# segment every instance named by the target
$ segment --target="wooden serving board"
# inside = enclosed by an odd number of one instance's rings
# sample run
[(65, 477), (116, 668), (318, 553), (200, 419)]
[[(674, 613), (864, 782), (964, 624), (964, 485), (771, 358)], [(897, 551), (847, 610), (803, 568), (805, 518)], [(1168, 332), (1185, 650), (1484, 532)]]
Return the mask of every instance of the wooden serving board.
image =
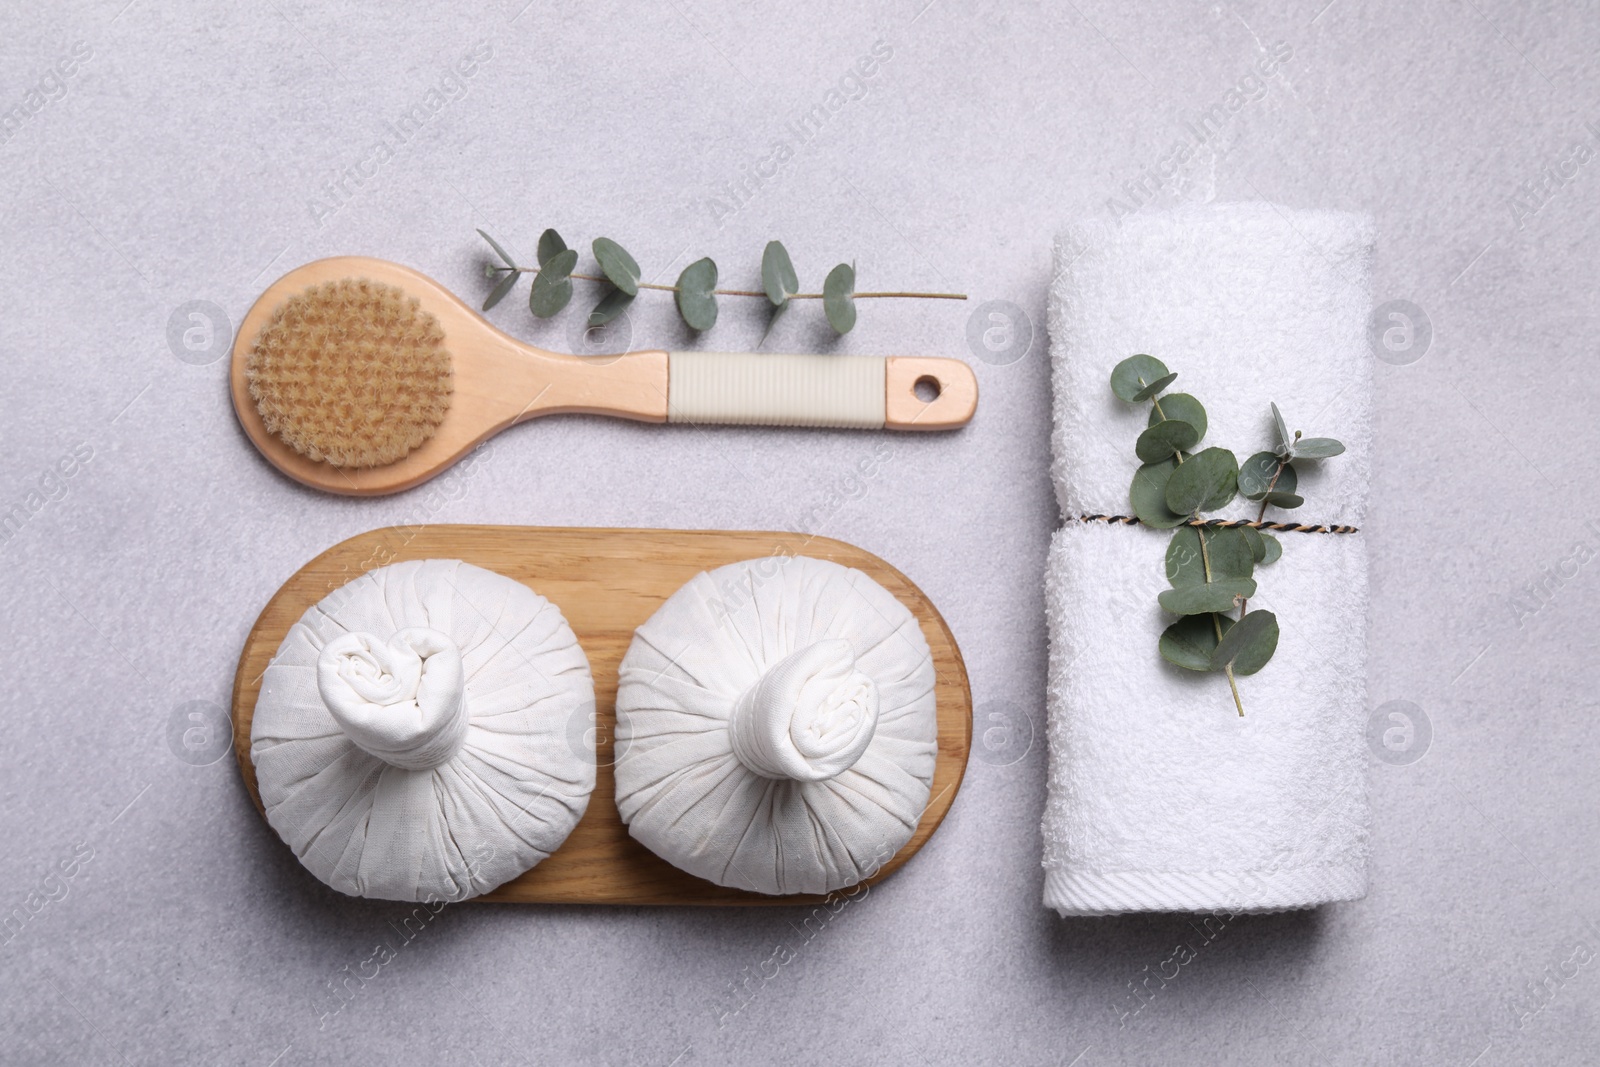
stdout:
[(867, 882), (878, 882), (906, 862), (931, 836), (950, 808), (963, 777), (971, 744), (971, 694), (963, 660), (949, 627), (926, 596), (900, 572), (875, 555), (842, 541), (793, 533), (559, 528), (468, 525), (422, 525), (375, 529), (334, 546), (295, 573), (268, 602), (247, 637), (236, 674), (232, 706), (235, 754), (246, 786), (258, 810), (263, 810), (249, 750), (253, 712), (265, 670), (294, 621), (330, 592), (371, 569), (408, 559), (457, 558), (522, 581), (560, 608), (590, 660), (597, 706), (598, 782), (584, 815), (562, 846), (543, 863), (477, 900), (525, 903), (696, 904), (793, 904), (821, 902), (825, 897), (799, 895), (775, 897), (715, 885), (677, 869), (631, 838), (615, 807), (611, 752), (619, 665), (637, 627), (696, 573), (737, 561), (782, 554), (822, 558), (861, 570), (895, 595), (919, 620), (936, 668), (938, 750), (930, 800), (910, 841)]

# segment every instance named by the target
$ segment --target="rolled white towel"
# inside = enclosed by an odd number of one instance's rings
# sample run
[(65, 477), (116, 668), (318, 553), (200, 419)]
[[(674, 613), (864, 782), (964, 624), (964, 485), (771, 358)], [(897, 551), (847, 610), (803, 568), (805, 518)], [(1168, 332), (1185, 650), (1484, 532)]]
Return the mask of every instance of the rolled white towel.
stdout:
[[(1364, 535), (1281, 532), (1282, 559), (1257, 571), (1259, 590), (1249, 606), (1275, 611), (1282, 630), (1275, 657), (1259, 673), (1238, 679), (1247, 715), (1239, 718), (1222, 675), (1184, 671), (1160, 659), (1157, 638), (1174, 617), (1159, 609), (1170, 531), (1076, 520), (1085, 515), (1132, 515), (1127, 488), (1138, 463), (1132, 449), (1150, 405), (1122, 403), (1108, 387), (1112, 367), (1132, 353), (1150, 353), (1180, 375), (1169, 390), (1191, 393), (1206, 407), (1210, 423), (1200, 447), (1228, 447), (1241, 459), (1275, 445), (1269, 403), (1276, 401), (1292, 429), (1342, 440), (1347, 453), (1321, 462), (1297, 463), (1304, 506), (1292, 513), (1270, 508), (1268, 519), (1359, 526), (1365, 517), (1370, 465), (1371, 357), (1366, 338), (1372, 229), (1364, 216), (1239, 203), (1078, 225), (1058, 238), (1050, 310), (1054, 403), (1053, 476), (1065, 526), (1053, 538), (1047, 570), (1049, 793), (1043, 820), (1045, 903), (1065, 916), (1160, 910), (1274, 911), (1361, 897), (1367, 888), (1368, 817), (1363, 744), (1367, 567)], [(1214, 518), (1255, 518), (1258, 505), (1238, 497)]]

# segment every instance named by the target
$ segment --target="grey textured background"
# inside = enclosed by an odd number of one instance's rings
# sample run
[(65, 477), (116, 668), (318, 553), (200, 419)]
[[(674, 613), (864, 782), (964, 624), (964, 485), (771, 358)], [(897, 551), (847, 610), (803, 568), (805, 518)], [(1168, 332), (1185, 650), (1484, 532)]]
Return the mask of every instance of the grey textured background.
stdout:
[[(5, 543), (0, 914), (27, 918), (0, 938), (0, 1058), (9, 1063), (386, 1064), (849, 1062), (1591, 1063), (1600, 1029), (1593, 632), (1600, 511), (1594, 504), (1597, 197), (1600, 186), (1600, 23), (1589, 10), (1500, 0), (1122, 5), (883, 4), (509, 3), (429, 14), (293, 1), (214, 8), (113, 0), (9, 8), (0, 53), (0, 108), (16, 108), (0, 149), (0, 357), (5, 361), (0, 504), (26, 517)], [(1042, 737), (1042, 556), (1057, 516), (1046, 478), (1048, 372), (1041, 330), (1051, 232), (1069, 216), (1106, 213), (1240, 83), (1247, 96), (1196, 160), (1151, 196), (1147, 210), (1210, 196), (1370, 210), (1380, 230), (1375, 299), (1419, 304), (1435, 335), (1412, 364), (1380, 365), (1370, 693), (1418, 706), (1409, 763), (1373, 761), (1374, 887), (1367, 900), (1310, 913), (1237, 920), (1207, 940), (1182, 915), (1063, 922), (1039, 907), (1044, 753), (986, 732), (946, 825), (915, 861), (805, 942), (796, 912), (450, 906), (329, 1019), (330, 986), (368, 958), (406, 908), (339, 898), (305, 874), (252, 810), (230, 757), (191, 766), (168, 741), (193, 702), (225, 705), (243, 636), (263, 602), (297, 566), (339, 539), (395, 521), (802, 529), (844, 538), (885, 556), (932, 595), (963, 645), (978, 706)], [(982, 379), (980, 415), (966, 432), (918, 439), (842, 433), (659, 429), (581, 418), (544, 419), (501, 436), (472, 475), (376, 502), (332, 499), (287, 483), (241, 437), (225, 395), (225, 362), (167, 342), (188, 301), (212, 301), (235, 324), (270, 279), (316, 256), (358, 252), (410, 263), (471, 298), (483, 294), (481, 225), (526, 257), (547, 224), (578, 240), (615, 235), (662, 281), (700, 253), (716, 256), (728, 282), (751, 280), (762, 243), (781, 236), (811, 284), (837, 259), (857, 259), (863, 286), (956, 289), (1017, 305), (1036, 328), (1027, 354), (968, 347), (970, 304), (870, 303), (839, 351), (968, 355)], [(323, 190), (480, 43), (493, 53), (393, 159), (335, 198)], [(630, 325), (634, 347), (688, 344), (664, 300), (643, 299)], [(537, 325), (514, 299), (490, 316), (518, 336), (566, 348), (574, 315)], [(760, 336), (759, 308), (727, 305), (710, 345), (739, 349)], [(894, 54), (834, 112), (826, 95), (880, 39)], [(828, 343), (812, 308), (790, 315), (772, 345), (807, 350)], [(1184, 939), (1199, 950), (1165, 985), (1153, 978)], [(1243, 81), (1282, 42), (1293, 55), (1263, 83)], [(60, 81), (49, 72), (80, 40), (91, 54)], [(821, 103), (828, 121), (804, 141), (791, 124)], [(726, 189), (750, 174), (747, 203)]]

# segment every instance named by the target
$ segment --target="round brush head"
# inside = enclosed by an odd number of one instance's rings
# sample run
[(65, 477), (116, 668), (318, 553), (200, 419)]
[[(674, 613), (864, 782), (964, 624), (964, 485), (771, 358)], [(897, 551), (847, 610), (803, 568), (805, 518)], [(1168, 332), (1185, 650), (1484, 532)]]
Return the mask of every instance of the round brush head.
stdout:
[(451, 361), (438, 320), (400, 289), (365, 279), (349, 278), (317, 284), (283, 302), (258, 336), (244, 367), (250, 393), (266, 427), (301, 455), (339, 467), (375, 467), (398, 461), (433, 435), (449, 408), (453, 391)]

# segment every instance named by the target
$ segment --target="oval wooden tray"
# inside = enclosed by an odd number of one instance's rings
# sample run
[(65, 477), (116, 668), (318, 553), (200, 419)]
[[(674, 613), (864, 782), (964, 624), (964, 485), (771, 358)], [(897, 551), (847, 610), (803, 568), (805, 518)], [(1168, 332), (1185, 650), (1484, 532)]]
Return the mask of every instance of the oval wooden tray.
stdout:
[(971, 743), (971, 695), (964, 663), (951, 631), (929, 599), (900, 572), (875, 555), (842, 541), (790, 533), (521, 527), (470, 525), (425, 525), (372, 530), (332, 547), (300, 569), (271, 597), (247, 637), (236, 674), (232, 705), (235, 755), (256, 809), (262, 810), (250, 749), (251, 720), (264, 671), (294, 621), (328, 593), (369, 570), (406, 559), (457, 558), (520, 580), (561, 608), (591, 663), (597, 706), (597, 784), (584, 815), (564, 844), (539, 866), (476, 900), (527, 903), (694, 904), (801, 904), (824, 900), (815, 896), (768, 896), (715, 885), (676, 869), (630, 837), (615, 807), (611, 759), (618, 667), (636, 629), (668, 597), (698, 572), (741, 560), (778, 555), (807, 555), (857, 568), (884, 586), (914, 613), (929, 644), (936, 670), (938, 752), (929, 802), (910, 841), (867, 882), (878, 882), (907, 861), (929, 838), (947, 813), (963, 778)]

